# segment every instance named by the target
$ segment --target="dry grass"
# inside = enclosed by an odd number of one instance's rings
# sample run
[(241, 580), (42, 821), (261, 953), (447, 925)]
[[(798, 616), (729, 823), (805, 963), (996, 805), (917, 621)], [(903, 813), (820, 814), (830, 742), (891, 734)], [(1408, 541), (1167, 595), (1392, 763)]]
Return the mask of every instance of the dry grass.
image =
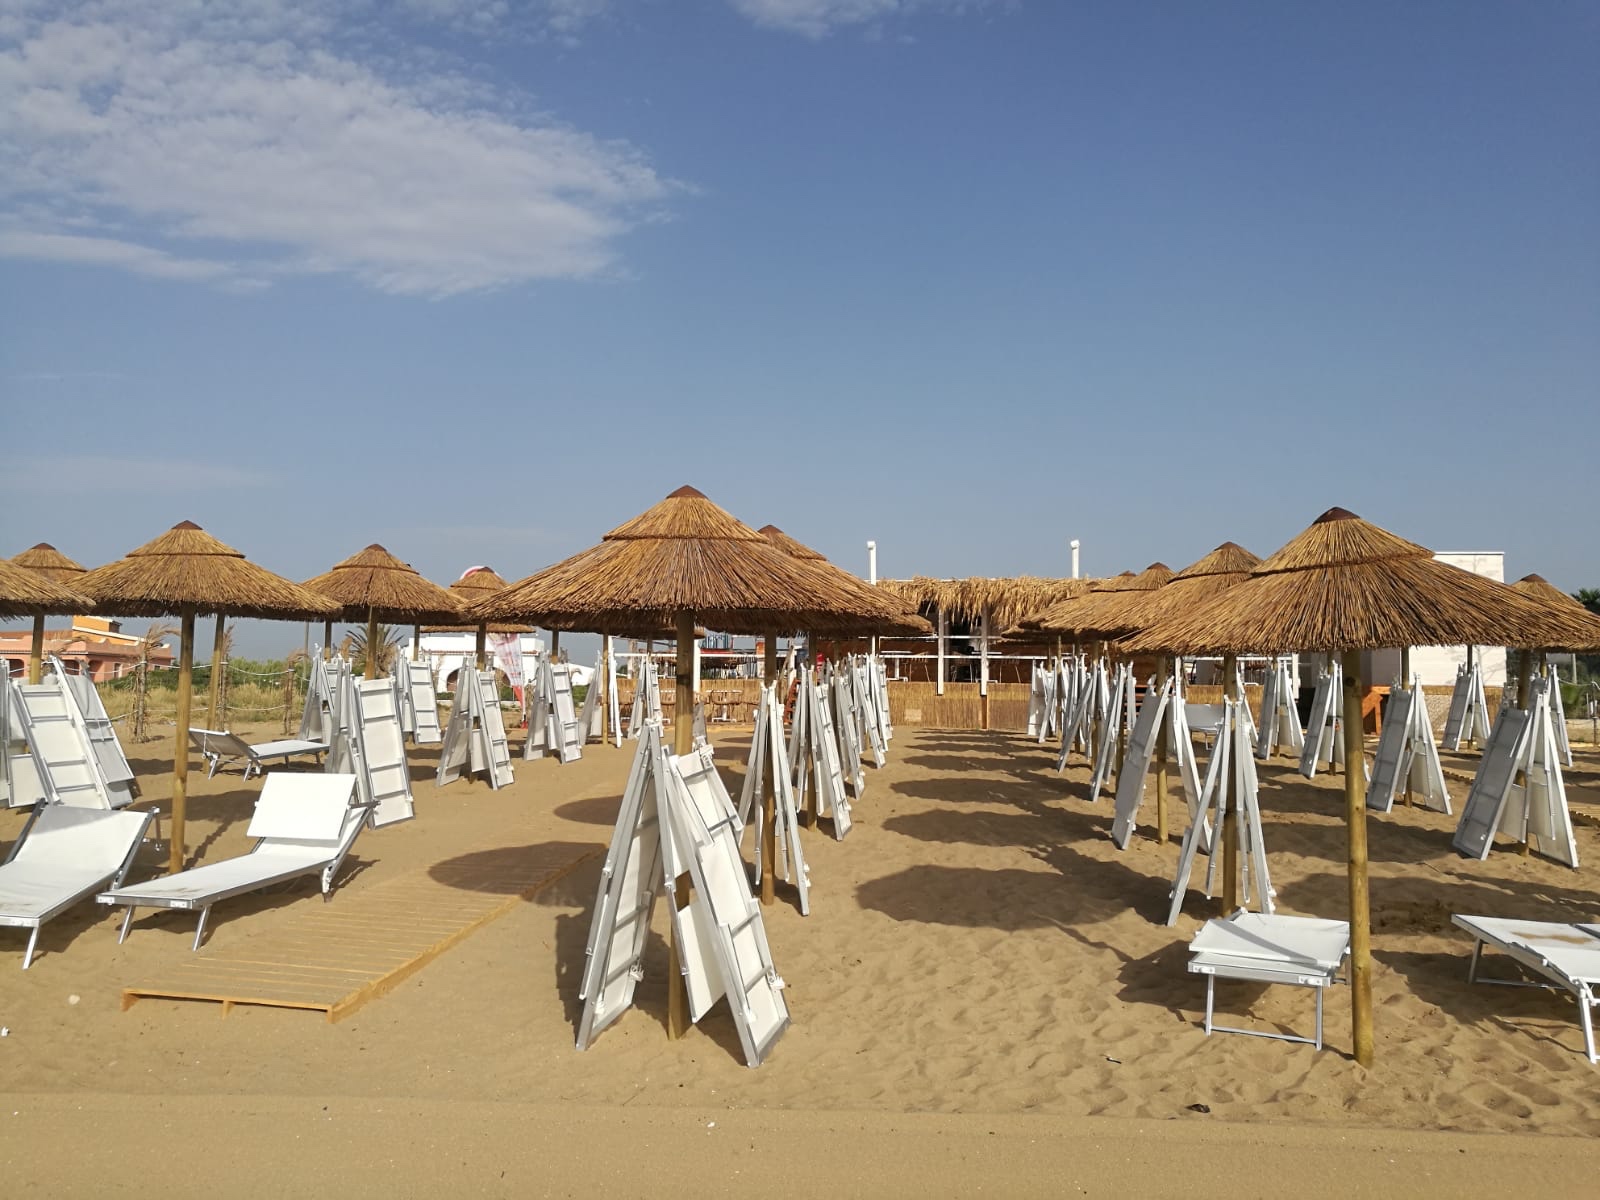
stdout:
[(271, 619), (319, 619), (332, 614), (332, 604), (325, 598), (246, 560), (243, 554), (206, 533), (187, 520), (123, 558), (79, 576), (75, 586), (94, 599), (96, 612), (126, 616), (179, 615), (183, 609)]
[(1250, 578), (1211, 600), (1128, 639), (1128, 649), (1140, 653), (1216, 654), (1234, 652), (1344, 651), (1390, 647), (1469, 644), (1566, 648), (1569, 641), (1589, 636), (1579, 620), (1537, 606), (1511, 588), (1434, 560), (1428, 550), (1335, 508), (1253, 570)]
[(380, 545), (373, 544), (337, 564), (327, 572), (305, 582), (305, 587), (328, 597), (340, 606), (337, 618), (350, 621), (365, 621), (373, 618), (386, 622), (451, 621), (462, 616), (463, 606), (454, 594), (425, 579), (410, 565), (402, 562)]
[(883, 599), (841, 587), (837, 579), (783, 552), (694, 489), (686, 487), (606, 535), (601, 543), (478, 602), (469, 613), (471, 620), (530, 621), (546, 626), (622, 633), (671, 627), (679, 614), (689, 613), (708, 627), (728, 632), (762, 634), (855, 629), (892, 622), (893, 611)]

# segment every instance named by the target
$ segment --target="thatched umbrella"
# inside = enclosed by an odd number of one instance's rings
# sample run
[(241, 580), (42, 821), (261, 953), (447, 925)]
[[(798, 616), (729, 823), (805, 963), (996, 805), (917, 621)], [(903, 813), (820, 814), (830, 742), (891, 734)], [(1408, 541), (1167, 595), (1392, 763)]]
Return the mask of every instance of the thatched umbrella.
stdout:
[(1548, 651), (1575, 652), (1589, 651), (1600, 648), (1600, 620), (1575, 598), (1555, 587), (1538, 574), (1529, 574), (1510, 586), (1534, 603), (1578, 623), (1579, 628), (1562, 643), (1523, 648), (1519, 654), (1518, 707), (1526, 708), (1535, 655), (1542, 659)]
[[(11, 562), (54, 582), (71, 586), (72, 582), (86, 573), (86, 568), (62, 553), (49, 543), (41, 542), (11, 558)], [(42, 666), (45, 612), (35, 612), (28, 666), (28, 682), (39, 683), (42, 677)]]
[(113, 615), (143, 617), (177, 615), (180, 619), (180, 647), (175, 744), (170, 870), (183, 870), (190, 710), (196, 615), (203, 612), (269, 619), (303, 620), (322, 616), (333, 608), (332, 601), (248, 561), (240, 552), (214, 538), (192, 522), (185, 521), (122, 558), (79, 576), (77, 586), (94, 600), (96, 611)]
[[(476, 603), (468, 618), (483, 621), (527, 620), (543, 625), (595, 631), (672, 624), (677, 644), (675, 751), (683, 755), (693, 749), (691, 670), (695, 621), (725, 632), (761, 635), (839, 626), (839, 621), (876, 618), (880, 611), (803, 560), (793, 558), (690, 486), (685, 485), (643, 513), (606, 534), (598, 544)], [(681, 986), (669, 989), (669, 1032), (678, 1036), (687, 1025)]]
[(1129, 640), (1130, 651), (1199, 654), (1318, 652), (1343, 655), (1343, 718), (1346, 756), (1345, 798), (1349, 843), (1348, 867), (1354, 1053), (1359, 1063), (1371, 1065), (1373, 1049), (1369, 897), (1363, 772), (1361, 651), (1378, 648), (1458, 644), (1535, 645), (1562, 634), (1568, 624), (1548, 616), (1513, 589), (1436, 560), (1427, 549), (1362, 520), (1344, 509), (1334, 508), (1250, 572), (1252, 577), (1192, 610), (1178, 614)]
[(1155, 562), (1136, 575), (1122, 575), (1097, 581), (1083, 594), (1063, 601), (1035, 615), (1030, 623), (1041, 630), (1071, 635), (1075, 641), (1110, 640), (1124, 635), (1140, 627), (1130, 617), (1137, 607), (1174, 578), (1174, 572), (1162, 562)]
[(35, 620), (28, 672), (28, 682), (38, 683), (41, 676), (44, 615), (82, 612), (94, 607), (91, 599), (54, 581), (45, 573), (16, 564), (13, 560), (0, 559), (0, 617), (34, 616)]
[[(398, 559), (376, 542), (339, 563), (325, 573), (306, 581), (304, 586), (333, 599), (339, 607), (334, 617), (348, 622), (366, 622), (366, 677), (377, 678), (383, 674), (377, 631), (378, 623), (458, 622), (465, 608), (454, 594), (422, 577), (414, 568)], [(325, 627), (325, 643), (331, 639), (331, 618)]]
[[(1244, 581), (1261, 559), (1230, 540), (1180, 571), (1154, 590), (1127, 591), (1120, 618), (1133, 631), (1140, 631), (1181, 614)], [(1164, 845), (1166, 840), (1167, 731), (1164, 726), (1157, 734), (1157, 838)], [(1225, 908), (1230, 911), (1238, 874), (1231, 864), (1224, 874)], [(1223, 684), (1230, 694), (1235, 685), (1233, 662), (1224, 660)], [(1160, 684), (1164, 687), (1174, 664), (1172, 655), (1162, 655)], [(1237, 839), (1229, 837), (1224, 841), (1225, 857), (1237, 853)], [(1236, 819), (1229, 805), (1226, 820)]]

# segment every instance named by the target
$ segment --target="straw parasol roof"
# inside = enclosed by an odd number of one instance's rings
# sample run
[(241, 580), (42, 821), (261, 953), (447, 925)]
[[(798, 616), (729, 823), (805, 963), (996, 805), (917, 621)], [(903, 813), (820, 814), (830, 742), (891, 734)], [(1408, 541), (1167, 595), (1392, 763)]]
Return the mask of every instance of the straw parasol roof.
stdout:
[(329, 615), (335, 607), (327, 598), (248, 561), (241, 552), (221, 542), (192, 522), (185, 521), (118, 560), (77, 576), (74, 586), (94, 599), (96, 611), (115, 615), (144, 617), (177, 614), (186, 609), (196, 612), (223, 612), (234, 616), (298, 620)]
[(73, 579), (86, 573), (87, 569), (46, 542), (42, 542), (14, 556), (11, 560), (14, 564), (36, 572), (55, 582), (70, 584)]
[(1128, 640), (1126, 648), (1133, 652), (1163, 652), (1187, 655), (1246, 652), (1345, 651), (1425, 645), (1545, 645), (1585, 633), (1579, 621), (1541, 608), (1510, 587), (1435, 560), (1430, 551), (1339, 508), (1332, 508), (1277, 552), (1253, 568), (1250, 578), (1198, 607), (1174, 616)]
[(467, 615), (476, 620), (530, 620), (549, 627), (616, 631), (673, 624), (683, 613), (710, 627), (727, 632), (755, 634), (834, 629), (839, 618), (871, 621), (882, 612), (803, 561), (782, 551), (691, 487), (683, 487), (640, 515), (607, 533), (599, 544), (478, 601)]
[[(456, 597), (463, 611), (476, 601), (504, 589), (508, 584), (493, 568), (486, 566), (475, 566), (469, 568), (446, 590)], [(496, 634), (530, 634), (536, 631), (532, 625), (512, 623), (492, 623), (486, 625), (486, 632)], [(473, 624), (425, 625), (422, 632), (475, 632), (479, 626)]]
[(896, 594), (904, 606), (914, 609), (927, 605), (935, 606), (957, 620), (975, 621), (987, 610), (996, 627), (1003, 629), (1016, 623), (1026, 615), (1086, 591), (1092, 580), (1025, 576), (1011, 577), (975, 577), (944, 579), (917, 576), (907, 580), (879, 580), (878, 588)]
[(1178, 616), (1247, 579), (1251, 571), (1261, 560), (1254, 554), (1230, 540), (1222, 544), (1199, 560), (1185, 568), (1156, 590), (1138, 593), (1127, 600), (1123, 615), (1131, 630), (1141, 630), (1159, 622)]
[(0, 617), (34, 616), (46, 613), (71, 613), (89, 611), (94, 603), (89, 597), (53, 581), (46, 574), (17, 564), (13, 561), (0, 559)]
[(1032, 621), (1042, 630), (1069, 635), (1079, 640), (1115, 638), (1138, 628), (1129, 617), (1132, 607), (1171, 580), (1175, 573), (1163, 563), (1155, 562), (1137, 575), (1123, 575), (1096, 582), (1085, 595), (1059, 603), (1037, 615)]
[(455, 595), (422, 577), (414, 568), (398, 559), (380, 545), (375, 543), (337, 564), (327, 572), (307, 581), (304, 586), (326, 595), (338, 604), (334, 618), (351, 621), (372, 620), (389, 622), (456, 621), (463, 615), (463, 606)]
[(1600, 648), (1600, 620), (1575, 598), (1552, 585), (1538, 574), (1529, 574), (1511, 585), (1513, 589), (1535, 603), (1576, 620), (1589, 631), (1587, 641), (1578, 636), (1560, 645), (1553, 644), (1536, 647), (1543, 650), (1584, 651)]
[(757, 531), (779, 550), (825, 574), (830, 582), (859, 596), (862, 602), (880, 610), (882, 617), (871, 622), (871, 627), (882, 633), (906, 636), (926, 636), (934, 632), (931, 624), (907, 607), (896, 594), (873, 586), (832, 563), (819, 552), (798, 541), (774, 525), (768, 524)]

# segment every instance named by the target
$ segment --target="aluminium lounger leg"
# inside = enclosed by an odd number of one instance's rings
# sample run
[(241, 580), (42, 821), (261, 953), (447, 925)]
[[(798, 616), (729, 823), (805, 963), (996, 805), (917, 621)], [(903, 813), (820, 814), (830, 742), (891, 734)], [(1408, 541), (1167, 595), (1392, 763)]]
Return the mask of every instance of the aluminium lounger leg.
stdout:
[(196, 951), (200, 948), (211, 906), (208, 904), (202, 908), (194, 941), (192, 947), (192, 951)]
[(122, 944), (127, 937), (136, 905), (129, 904), (126, 909), (124, 920), (119, 934), (118, 945)]
[(1482, 954), (1484, 943), (1480, 938), (1475, 943), (1473, 953), (1469, 963), (1468, 980), (1469, 984), (1476, 982), (1476, 978)]
[(1592, 1009), (1597, 1000), (1588, 985), (1583, 985), (1580, 989), (1577, 997), (1582, 1030), (1584, 1037), (1586, 1054), (1591, 1064), (1600, 1063), (1600, 1057), (1597, 1057), (1592, 1016)]
[(29, 938), (22, 967), (24, 970), (28, 969), (35, 951), (37, 941), (40, 930), (40, 926), (35, 924)]
[(1215, 975), (1207, 975), (1207, 989), (1204, 1027), (1206, 1035), (1210, 1036), (1212, 1032), (1213, 1022)]
[(1322, 987), (1316, 987), (1316, 1030), (1315, 1049), (1319, 1051), (1323, 1048), (1324, 1014), (1324, 1000), (1326, 988)]

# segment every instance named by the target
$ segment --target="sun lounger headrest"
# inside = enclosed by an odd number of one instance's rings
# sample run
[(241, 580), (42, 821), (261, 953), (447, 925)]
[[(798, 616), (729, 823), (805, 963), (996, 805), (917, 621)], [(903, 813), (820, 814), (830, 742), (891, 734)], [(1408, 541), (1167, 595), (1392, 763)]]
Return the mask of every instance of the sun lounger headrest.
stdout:
[(65, 861), (77, 864), (99, 864), (106, 861), (114, 866), (127, 856), (134, 840), (141, 835), (149, 816), (145, 811), (107, 811), (53, 803), (46, 805), (39, 813), (17, 855), (18, 861), (30, 861), (58, 856)]
[(285, 840), (338, 842), (343, 829), (356, 779), (353, 774), (268, 774), (247, 833), (249, 837)]

